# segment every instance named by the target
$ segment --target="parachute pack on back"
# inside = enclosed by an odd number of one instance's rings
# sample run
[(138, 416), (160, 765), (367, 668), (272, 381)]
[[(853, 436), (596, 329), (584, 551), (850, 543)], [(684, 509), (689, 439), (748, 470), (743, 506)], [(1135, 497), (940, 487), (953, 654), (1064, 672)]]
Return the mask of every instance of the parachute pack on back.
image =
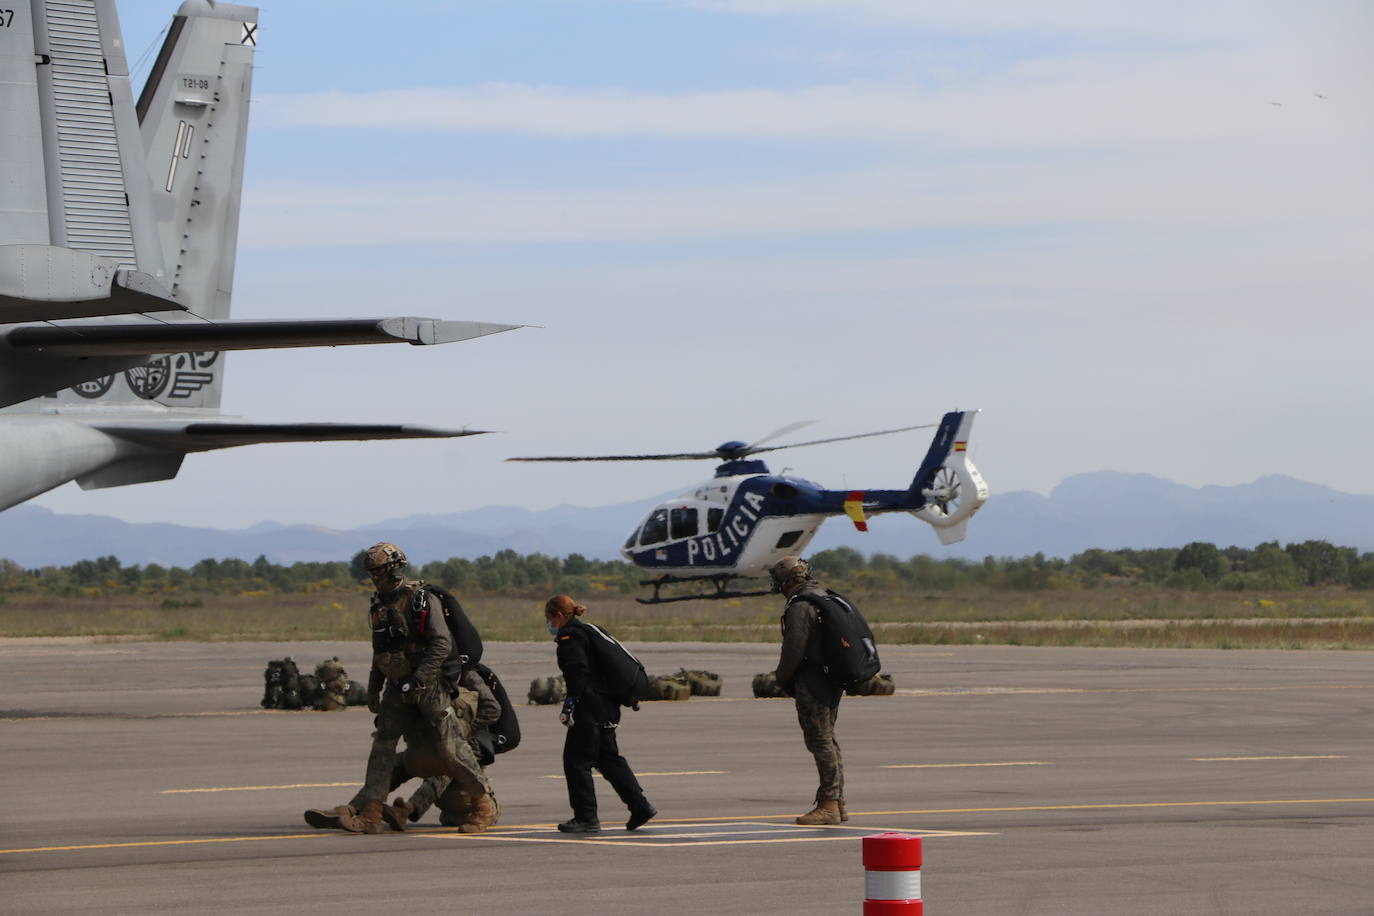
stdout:
[(486, 729), (478, 730), (474, 737), (482, 751), (483, 765), (488, 765), (495, 756), (512, 750), (520, 744), (521, 736), (516, 710), (504, 686), (497, 675), (488, 666), (478, 663), (471, 666), (490, 689), (501, 708), (500, 717)]
[(823, 670), (832, 683), (842, 688), (871, 679), (879, 673), (881, 666), (873, 633), (863, 616), (848, 600), (834, 592), (827, 590), (824, 596), (809, 592), (801, 592), (791, 600), (806, 600), (817, 608), (820, 623)]
[(441, 668), (451, 681), (456, 681), (461, 674), (464, 667), (472, 667), (480, 662), (484, 650), (480, 635), (454, 596), (444, 588), (427, 583), (423, 588), (416, 592), (417, 602), (425, 591), (431, 593), (438, 598), (453, 642), (453, 647)]
[(594, 658), (595, 670), (604, 678), (609, 696), (625, 707), (635, 706), (644, 695), (647, 688), (648, 679), (643, 665), (611, 635), (594, 624), (583, 623), (593, 634), (589, 641), (590, 651)]

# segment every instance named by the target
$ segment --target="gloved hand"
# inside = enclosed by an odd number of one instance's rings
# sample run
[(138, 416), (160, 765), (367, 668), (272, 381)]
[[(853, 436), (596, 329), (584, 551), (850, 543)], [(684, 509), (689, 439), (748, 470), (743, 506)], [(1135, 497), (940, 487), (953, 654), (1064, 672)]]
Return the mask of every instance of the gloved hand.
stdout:
[(412, 676), (408, 676), (399, 682), (399, 688), (403, 702), (409, 704), (413, 704), (418, 702), (420, 693), (426, 688)]
[(575, 698), (569, 697), (565, 697), (562, 706), (559, 718), (561, 723), (566, 727), (570, 727), (574, 721), (574, 711), (577, 702)]
[(375, 715), (379, 710), (381, 698), (380, 691), (369, 691), (367, 697), (367, 707), (370, 713)]

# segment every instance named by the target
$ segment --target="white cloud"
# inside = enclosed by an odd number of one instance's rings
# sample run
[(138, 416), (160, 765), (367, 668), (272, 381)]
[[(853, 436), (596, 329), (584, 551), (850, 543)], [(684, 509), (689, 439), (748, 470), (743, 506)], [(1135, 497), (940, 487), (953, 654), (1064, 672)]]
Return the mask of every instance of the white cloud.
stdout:
[(989, 82), (939, 89), (877, 84), (828, 85), (792, 90), (753, 88), (672, 93), (503, 84), (450, 88), (420, 88), (372, 92), (266, 96), (262, 100), (265, 126), (543, 135), (567, 137), (644, 136), (673, 138), (822, 139), (865, 143), (918, 142), (927, 146), (1062, 147), (1276, 136), (1295, 131), (1332, 135), (1353, 129), (1367, 139), (1373, 134), (1366, 104), (1374, 106), (1374, 93), (1358, 87), (1342, 98), (1319, 100), (1304, 86), (1297, 92), (1255, 72), (1254, 60), (1215, 51), (1185, 61), (1128, 61), (1099, 58), (1024, 65)]
[(1295, 25), (1310, 24), (1318, 29), (1337, 22), (1354, 27), (1374, 25), (1374, 12), (1363, 0), (1326, 0), (1320, 4), (1266, 3), (1249, 0), (1214, 0), (1205, 4), (1186, 0), (1161, 0), (1148, 4), (1106, 3), (1095, 0), (1041, 0), (1031, 3), (1002, 0), (962, 0), (956, 4), (939, 0), (642, 0), (651, 3), (727, 14), (792, 18), (815, 17), (853, 27), (905, 27), (979, 33), (1035, 32), (1074, 35), (1133, 35), (1192, 40), (1227, 39), (1258, 34), (1292, 33)]
[(1359, 153), (1312, 144), (1290, 149), (1275, 145), (1206, 151), (1135, 153), (1102, 160), (938, 165), (914, 162), (861, 171), (778, 180), (684, 186), (501, 190), (463, 183), (434, 181), (355, 187), (258, 188), (248, 193), (241, 240), (250, 247), (392, 244), (725, 240), (859, 232), (1098, 223), (1168, 226), (1183, 234), (1304, 226), (1307, 233), (1367, 227), (1374, 180)]

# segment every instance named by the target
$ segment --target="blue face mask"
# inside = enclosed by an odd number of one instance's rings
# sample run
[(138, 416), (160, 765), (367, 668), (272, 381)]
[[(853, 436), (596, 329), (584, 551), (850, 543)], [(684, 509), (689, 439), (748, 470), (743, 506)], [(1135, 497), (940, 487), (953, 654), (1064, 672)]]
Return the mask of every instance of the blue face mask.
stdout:
[(546, 624), (546, 628), (550, 635), (557, 635), (558, 628), (553, 621), (548, 621)]

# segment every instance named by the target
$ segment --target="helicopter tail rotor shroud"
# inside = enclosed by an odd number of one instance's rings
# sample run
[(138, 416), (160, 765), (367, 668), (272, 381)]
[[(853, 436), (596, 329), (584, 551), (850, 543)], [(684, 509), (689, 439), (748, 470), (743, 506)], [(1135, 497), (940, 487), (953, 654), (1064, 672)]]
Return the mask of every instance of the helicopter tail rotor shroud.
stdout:
[(913, 493), (923, 498), (924, 505), (910, 513), (933, 526), (942, 544), (948, 545), (964, 540), (968, 521), (988, 499), (988, 487), (969, 457), (967, 447), (977, 410), (947, 413), (912, 484)]

